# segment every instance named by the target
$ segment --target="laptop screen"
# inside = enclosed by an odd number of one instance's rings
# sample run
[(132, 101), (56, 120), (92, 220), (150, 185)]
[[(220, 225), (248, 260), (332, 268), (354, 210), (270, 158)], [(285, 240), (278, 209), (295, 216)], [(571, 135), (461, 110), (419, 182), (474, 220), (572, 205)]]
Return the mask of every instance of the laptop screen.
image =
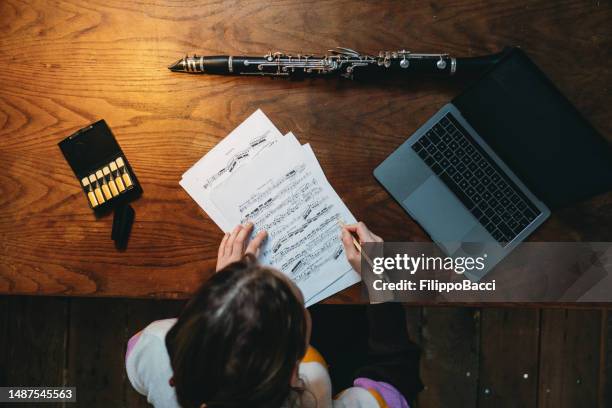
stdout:
[(612, 148), (583, 117), (521, 50), (515, 49), (484, 77), (452, 101), (469, 123), (538, 198), (554, 209), (612, 189)]

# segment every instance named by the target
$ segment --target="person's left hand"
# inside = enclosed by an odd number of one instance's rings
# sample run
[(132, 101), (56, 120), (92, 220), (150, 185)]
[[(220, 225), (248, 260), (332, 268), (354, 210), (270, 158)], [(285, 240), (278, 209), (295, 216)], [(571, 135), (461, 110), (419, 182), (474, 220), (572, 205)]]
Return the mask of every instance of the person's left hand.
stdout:
[(258, 233), (247, 245), (247, 242), (254, 228), (253, 224), (249, 222), (244, 225), (237, 225), (231, 233), (225, 233), (219, 247), (216, 269), (216, 273), (230, 264), (241, 260), (246, 253), (250, 253), (257, 257), (262, 243), (267, 238), (267, 232), (263, 230)]

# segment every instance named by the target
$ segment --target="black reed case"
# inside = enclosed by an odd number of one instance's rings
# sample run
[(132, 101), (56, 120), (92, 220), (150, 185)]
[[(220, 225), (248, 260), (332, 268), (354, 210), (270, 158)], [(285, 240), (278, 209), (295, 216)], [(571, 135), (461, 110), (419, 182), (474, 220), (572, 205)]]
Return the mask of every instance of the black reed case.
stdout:
[(104, 120), (100, 120), (76, 132), (58, 143), (61, 150), (76, 176), (91, 209), (98, 215), (105, 213), (123, 203), (129, 202), (140, 196), (143, 191), (131, 166), (120, 147), (110, 129)]

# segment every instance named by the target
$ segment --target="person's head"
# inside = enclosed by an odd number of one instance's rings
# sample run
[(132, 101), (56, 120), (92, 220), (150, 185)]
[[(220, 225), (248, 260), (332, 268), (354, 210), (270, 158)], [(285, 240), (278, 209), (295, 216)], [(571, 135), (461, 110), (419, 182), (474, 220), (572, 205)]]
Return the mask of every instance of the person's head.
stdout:
[(228, 407), (280, 407), (296, 387), (298, 361), (305, 355), (310, 333), (310, 320), (300, 291), (291, 280), (277, 270), (257, 264), (254, 257), (247, 255), (242, 262), (232, 263), (205, 282), (187, 305), (166, 337), (166, 343), (173, 371), (173, 380), (179, 404), (185, 408), (200, 407), (205, 403), (207, 408)]

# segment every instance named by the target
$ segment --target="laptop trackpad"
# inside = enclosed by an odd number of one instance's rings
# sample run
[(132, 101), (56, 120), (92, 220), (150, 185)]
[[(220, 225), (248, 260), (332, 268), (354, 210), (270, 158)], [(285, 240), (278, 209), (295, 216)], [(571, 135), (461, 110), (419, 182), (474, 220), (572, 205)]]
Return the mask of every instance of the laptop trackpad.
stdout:
[(402, 203), (406, 208), (430, 235), (433, 240), (440, 243), (457, 243), (478, 223), (475, 219), (449, 189), (435, 176), (430, 176), (427, 180), (409, 195)]

